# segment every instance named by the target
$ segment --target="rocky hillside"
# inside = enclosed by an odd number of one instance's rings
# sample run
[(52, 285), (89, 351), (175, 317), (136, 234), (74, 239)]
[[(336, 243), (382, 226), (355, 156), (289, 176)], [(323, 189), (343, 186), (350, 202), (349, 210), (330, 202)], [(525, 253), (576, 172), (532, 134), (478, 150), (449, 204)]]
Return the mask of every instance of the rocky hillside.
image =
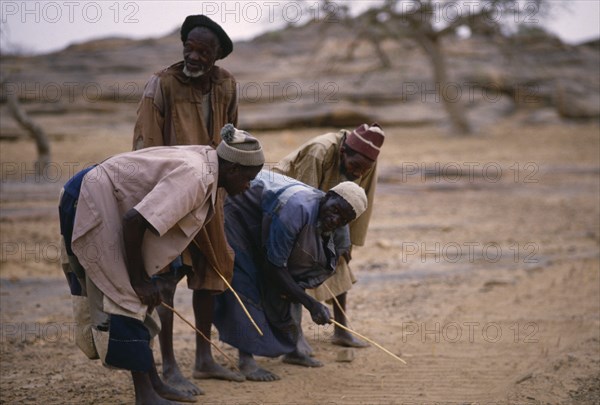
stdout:
[[(219, 64), (234, 73), (239, 82), (240, 126), (250, 129), (274, 129), (305, 126), (351, 126), (363, 121), (378, 121), (383, 124), (413, 126), (437, 124), (444, 126), (447, 120), (443, 106), (435, 92), (431, 65), (426, 55), (410, 40), (383, 43), (382, 48), (391, 60), (391, 67), (383, 68), (374, 48), (364, 41), (353, 45), (351, 33), (339, 24), (323, 29), (311, 24), (268, 33), (247, 42), (237, 42), (233, 53)], [(469, 119), (477, 128), (505, 115), (521, 111), (528, 122), (569, 119), (597, 119), (600, 115), (600, 62), (599, 41), (572, 47), (547, 38), (527, 38), (499, 44), (481, 36), (467, 39), (447, 38), (444, 44), (451, 84), (439, 89), (467, 107)], [(153, 72), (181, 59), (181, 48), (178, 32), (157, 39), (137, 40), (110, 38), (73, 45), (59, 52), (33, 57), (3, 57), (0, 65), (4, 82), (3, 101), (8, 93), (17, 94), (28, 112), (49, 128), (50, 135), (65, 135), (110, 122), (111, 128), (132, 126), (136, 106), (146, 81)], [(21, 131), (11, 120), (1, 119), (0, 134), (3, 138), (22, 136)], [(7, 113), (3, 102), (0, 114), (4, 117)]]

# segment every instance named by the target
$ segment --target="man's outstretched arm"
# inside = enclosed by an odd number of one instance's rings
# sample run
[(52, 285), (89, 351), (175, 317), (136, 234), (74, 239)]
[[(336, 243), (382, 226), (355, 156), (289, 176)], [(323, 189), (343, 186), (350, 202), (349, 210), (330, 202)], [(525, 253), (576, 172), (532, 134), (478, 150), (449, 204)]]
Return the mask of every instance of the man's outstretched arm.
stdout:
[(127, 264), (127, 268), (131, 284), (134, 290), (143, 304), (153, 307), (159, 305), (161, 301), (158, 290), (151, 280), (145, 270), (142, 253), (142, 243), (144, 235), (147, 229), (153, 230), (153, 228), (143, 216), (139, 212), (132, 208), (123, 216), (123, 234)]
[(309, 311), (314, 322), (320, 325), (330, 323), (330, 314), (328, 308), (324, 305), (320, 303), (306, 293), (293, 279), (287, 268), (276, 266), (267, 261), (266, 269), (268, 277), (276, 281), (277, 285), (282, 289), (284, 293), (290, 297), (292, 301), (296, 301), (303, 305)]

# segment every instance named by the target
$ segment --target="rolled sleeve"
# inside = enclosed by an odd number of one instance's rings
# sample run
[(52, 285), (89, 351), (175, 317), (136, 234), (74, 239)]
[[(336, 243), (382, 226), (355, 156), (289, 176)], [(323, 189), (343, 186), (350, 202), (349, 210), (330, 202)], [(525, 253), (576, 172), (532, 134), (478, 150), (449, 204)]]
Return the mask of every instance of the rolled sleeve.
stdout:
[(287, 267), (287, 263), (297, 238), (299, 232), (293, 229), (288, 228), (278, 217), (274, 217), (269, 228), (269, 235), (265, 244), (267, 257), (269, 262), (278, 267)]
[(184, 164), (162, 177), (153, 189), (134, 207), (155, 229), (161, 237), (170, 229), (176, 225), (179, 221), (198, 207), (206, 199), (207, 191), (206, 187), (190, 166)]
[(267, 258), (272, 264), (281, 267), (287, 267), (288, 261), (300, 233), (309, 220), (309, 215), (305, 208), (302, 204), (297, 204), (294, 199), (280, 208), (272, 217), (265, 245)]

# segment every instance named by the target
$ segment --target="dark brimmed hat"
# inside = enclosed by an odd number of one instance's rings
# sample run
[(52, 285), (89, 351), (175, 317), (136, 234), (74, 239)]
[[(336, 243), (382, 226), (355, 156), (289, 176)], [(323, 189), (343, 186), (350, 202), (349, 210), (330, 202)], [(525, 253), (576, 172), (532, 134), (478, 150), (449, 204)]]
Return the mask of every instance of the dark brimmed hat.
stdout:
[(230, 38), (220, 25), (215, 22), (205, 15), (191, 15), (187, 17), (182, 25), (180, 33), (182, 42), (186, 42), (189, 32), (196, 27), (204, 27), (212, 31), (217, 37), (221, 46), (221, 56), (217, 59), (223, 59), (231, 53), (233, 49), (233, 44)]

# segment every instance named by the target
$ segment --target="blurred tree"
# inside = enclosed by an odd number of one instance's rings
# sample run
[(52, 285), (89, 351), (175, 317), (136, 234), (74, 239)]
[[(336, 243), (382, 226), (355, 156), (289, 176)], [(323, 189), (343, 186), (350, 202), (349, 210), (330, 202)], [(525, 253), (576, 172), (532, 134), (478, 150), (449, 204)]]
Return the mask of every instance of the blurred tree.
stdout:
[(51, 159), (50, 144), (48, 138), (44, 129), (33, 120), (28, 115), (21, 106), (18, 100), (18, 97), (15, 93), (3, 91), (5, 93), (9, 111), (11, 115), (20, 126), (28, 132), (35, 142), (38, 156), (35, 165), (36, 174), (43, 178), (45, 171), (49, 164)]
[[(0, 75), (0, 100), (6, 100), (9, 113), (22, 128), (28, 132), (35, 142), (38, 155), (35, 164), (35, 169), (37, 174), (43, 177), (44, 173), (50, 162), (51, 156), (50, 143), (44, 129), (31, 118), (20, 105), (18, 95), (13, 89), (9, 90), (7, 88), (11, 78), (9, 76), (16, 72), (8, 72), (2, 71)], [(0, 22), (0, 53), (4, 58), (8, 55), (18, 55), (22, 53), (21, 49), (13, 45), (9, 37), (9, 28), (7, 22)]]
[(353, 33), (353, 38), (348, 48), (347, 57), (352, 59), (354, 50), (360, 42), (366, 42), (373, 47), (383, 69), (391, 68), (391, 62), (381, 45), (384, 40), (403, 41), (408, 38), (412, 40), (425, 52), (431, 63), (436, 90), (442, 100), (455, 132), (461, 134), (469, 134), (471, 130), (464, 107), (459, 101), (450, 98), (447, 91), (443, 91), (449, 83), (449, 75), (445, 56), (441, 43), (443, 37), (457, 35), (457, 30), (465, 28), (471, 33), (495, 39), (506, 38), (513, 33), (521, 21), (528, 17), (541, 15), (542, 10), (548, 7), (549, 0), (489, 0), (467, 1), (445, 0), (386, 0), (375, 2), (361, 15), (355, 18), (351, 17), (347, 6), (340, 6), (329, 0), (322, 0), (321, 6), (326, 16), (321, 22), (339, 21)]

